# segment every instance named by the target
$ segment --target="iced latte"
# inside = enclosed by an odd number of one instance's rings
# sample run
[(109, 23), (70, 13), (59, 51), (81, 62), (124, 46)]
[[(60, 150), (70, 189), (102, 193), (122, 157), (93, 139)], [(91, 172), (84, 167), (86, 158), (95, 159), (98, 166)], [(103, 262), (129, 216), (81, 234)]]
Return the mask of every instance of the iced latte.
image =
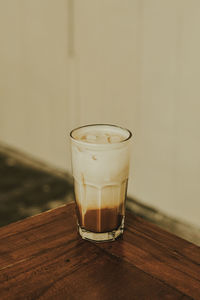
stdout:
[(123, 233), (125, 212), (125, 203), (129, 169), (129, 146), (131, 135), (129, 130), (113, 125), (88, 125), (74, 129), (70, 134), (71, 140), (72, 164), (77, 213), (79, 232), (82, 238), (97, 241), (103, 241), (114, 240)]

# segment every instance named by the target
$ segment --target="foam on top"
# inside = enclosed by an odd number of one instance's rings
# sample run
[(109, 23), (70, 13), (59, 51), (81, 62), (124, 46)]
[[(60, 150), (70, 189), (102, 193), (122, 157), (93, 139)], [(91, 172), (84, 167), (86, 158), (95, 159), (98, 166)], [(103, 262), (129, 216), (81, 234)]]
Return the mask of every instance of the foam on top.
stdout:
[(76, 129), (72, 131), (71, 136), (73, 139), (92, 144), (111, 144), (118, 143), (122, 142), (126, 140), (130, 137), (131, 133), (127, 130), (117, 126), (109, 125), (87, 125), (89, 126), (84, 126)]

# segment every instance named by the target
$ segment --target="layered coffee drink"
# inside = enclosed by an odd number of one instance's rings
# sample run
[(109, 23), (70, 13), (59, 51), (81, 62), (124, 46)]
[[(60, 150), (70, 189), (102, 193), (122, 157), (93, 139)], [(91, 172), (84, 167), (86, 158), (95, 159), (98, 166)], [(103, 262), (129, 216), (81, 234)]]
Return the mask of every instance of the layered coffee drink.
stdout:
[(72, 161), (72, 165), (74, 180), (74, 184), (79, 231), (82, 238), (97, 241), (114, 240), (118, 236), (123, 233), (125, 210), (125, 203), (129, 169), (129, 142), (131, 135), (130, 131), (114, 125), (88, 125), (73, 130), (71, 133)]

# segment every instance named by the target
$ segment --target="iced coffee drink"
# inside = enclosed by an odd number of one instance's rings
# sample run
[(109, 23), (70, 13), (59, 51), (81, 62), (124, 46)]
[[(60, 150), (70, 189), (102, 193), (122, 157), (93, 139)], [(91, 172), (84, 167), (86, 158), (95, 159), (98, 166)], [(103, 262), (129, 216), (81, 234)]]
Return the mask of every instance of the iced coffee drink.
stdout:
[(125, 203), (129, 169), (129, 158), (130, 154), (129, 147), (131, 133), (129, 130), (113, 125), (88, 125), (74, 129), (70, 134), (71, 140), (72, 164), (77, 213), (79, 232), (83, 239), (87, 239), (95, 241), (103, 241), (114, 240), (123, 233), (125, 212)]

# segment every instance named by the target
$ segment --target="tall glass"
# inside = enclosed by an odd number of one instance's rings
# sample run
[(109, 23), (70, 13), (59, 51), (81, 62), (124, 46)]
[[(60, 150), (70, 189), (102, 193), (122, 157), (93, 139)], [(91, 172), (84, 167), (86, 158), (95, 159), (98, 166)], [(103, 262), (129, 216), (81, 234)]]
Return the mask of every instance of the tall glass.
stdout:
[(113, 125), (95, 124), (93, 125), (88, 125), (77, 128), (71, 131), (70, 135), (71, 139), (71, 145), (72, 165), (77, 214), (79, 232), (82, 238), (98, 242), (103, 241), (110, 241), (114, 240), (123, 233), (125, 213), (125, 203), (127, 188), (129, 169), (130, 147), (130, 139), (132, 135), (129, 130)]

